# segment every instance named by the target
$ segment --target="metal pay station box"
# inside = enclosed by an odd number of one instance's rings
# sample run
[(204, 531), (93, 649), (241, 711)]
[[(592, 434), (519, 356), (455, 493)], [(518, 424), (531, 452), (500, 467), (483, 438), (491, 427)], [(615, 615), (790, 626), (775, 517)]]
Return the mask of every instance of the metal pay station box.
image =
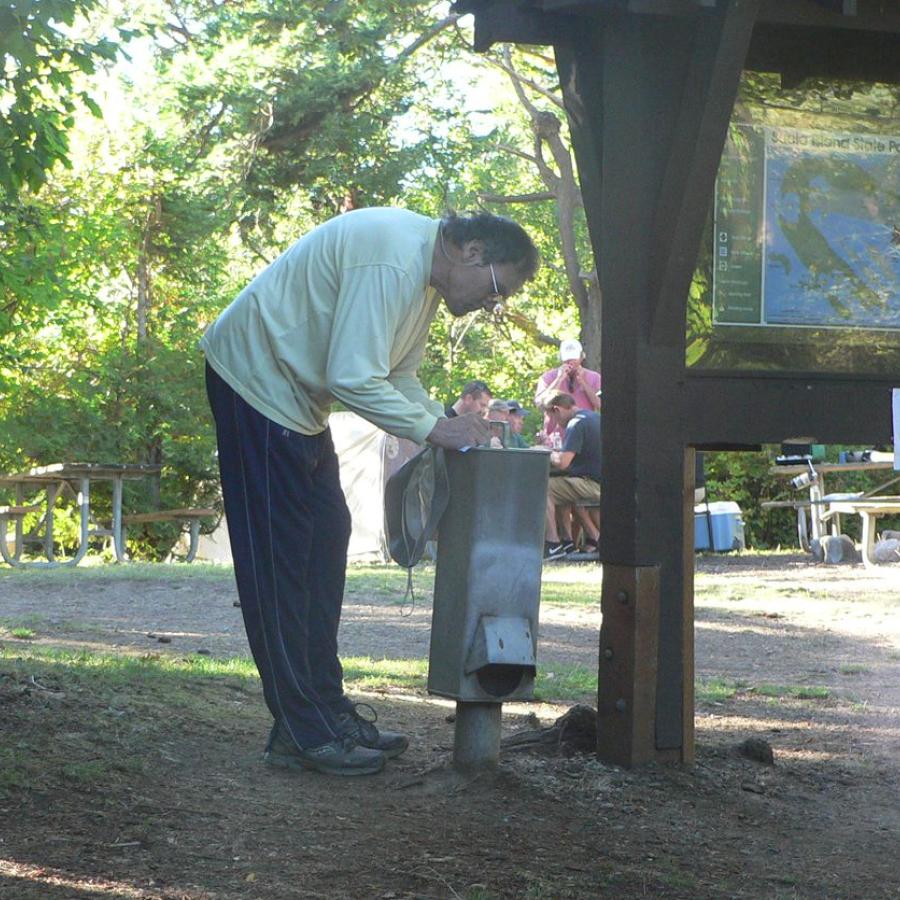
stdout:
[(547, 452), (518, 449), (474, 448), (464, 452), (446, 451), (450, 500), (439, 524), (428, 681), (428, 692), (462, 701), (478, 703), (499, 703), (533, 698), (549, 457)]

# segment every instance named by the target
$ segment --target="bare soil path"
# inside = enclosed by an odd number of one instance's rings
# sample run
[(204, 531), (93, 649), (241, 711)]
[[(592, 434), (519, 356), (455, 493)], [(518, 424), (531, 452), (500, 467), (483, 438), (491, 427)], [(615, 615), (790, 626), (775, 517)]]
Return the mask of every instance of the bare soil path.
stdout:
[[(700, 558), (696, 585), (697, 761), (691, 769), (653, 767), (629, 772), (587, 758), (506, 753), (496, 774), (464, 779), (449, 768), (452, 706), (425, 695), (395, 691), (372, 698), (383, 720), (411, 732), (411, 750), (376, 778), (343, 780), (271, 772), (258, 759), (268, 726), (258, 687), (227, 686), (231, 714), (217, 720), (189, 716), (179, 707), (150, 717), (136, 708), (108, 710), (109, 731), (128, 735), (141, 751), (105, 772), (103, 792), (87, 791), (77, 776), (17, 785), (0, 794), (0, 898), (354, 898), (771, 897), (900, 899), (900, 567), (815, 567), (805, 556), (742, 556)], [(224, 657), (247, 653), (236, 595), (228, 578), (109, 579), (81, 569), (69, 577), (0, 577), (0, 623), (33, 623), (37, 643), (183, 656), (201, 651)], [(85, 731), (83, 716), (96, 698), (25, 682), (0, 668), (0, 753), (40, 754), (42, 746), (71, 747), (72, 767), (90, 766), (108, 735)], [(430, 603), (423, 589), (412, 615), (403, 617), (395, 595), (347, 596), (341, 640), (343, 654), (419, 658), (428, 653)], [(542, 609), (540, 663), (596, 666), (599, 602), (546, 606)], [(505, 707), (506, 730), (550, 723), (567, 709), (558, 703)], [(746, 738), (764, 739), (774, 751), (774, 766), (746, 758), (736, 749)], [(556, 574), (579, 582), (599, 601), (599, 572), (569, 566)], [(221, 683), (197, 687), (221, 695)], [(3, 645), (17, 646), (7, 628)]]

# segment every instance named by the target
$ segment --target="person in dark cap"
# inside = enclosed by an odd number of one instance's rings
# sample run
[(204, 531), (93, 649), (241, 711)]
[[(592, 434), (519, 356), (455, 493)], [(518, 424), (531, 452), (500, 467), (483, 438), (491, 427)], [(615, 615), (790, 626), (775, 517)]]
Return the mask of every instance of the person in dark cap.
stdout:
[(522, 433), (525, 415), (525, 411), (521, 405), (515, 400), (510, 400), (505, 402), (508, 410), (509, 433), (509, 447), (523, 450), (529, 446)]

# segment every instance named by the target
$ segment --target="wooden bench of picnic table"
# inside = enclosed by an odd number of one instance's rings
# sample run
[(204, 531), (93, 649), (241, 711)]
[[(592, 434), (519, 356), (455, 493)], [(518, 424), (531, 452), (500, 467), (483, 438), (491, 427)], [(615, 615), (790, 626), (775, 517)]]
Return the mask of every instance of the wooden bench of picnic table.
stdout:
[(828, 501), (827, 511), (822, 515), (825, 519), (843, 514), (858, 514), (862, 521), (861, 547), (863, 560), (865, 567), (875, 567), (877, 563), (874, 557), (874, 552), (877, 519), (882, 516), (891, 515), (900, 515), (900, 496), (896, 495), (879, 496), (861, 495), (857, 497), (847, 496), (829, 499), (829, 494), (824, 499)]
[(41, 504), (33, 504), (29, 505), (12, 505), (0, 506), (0, 517), (7, 519), (19, 519), (23, 518), (30, 513), (41, 509)]
[[(792, 508), (797, 510), (800, 524), (801, 544), (805, 550), (809, 550), (806, 532), (805, 511), (815, 506), (823, 508), (818, 514), (821, 521), (825, 523), (830, 521), (839, 522), (839, 516), (843, 514), (855, 514), (860, 516), (862, 523), (861, 546), (863, 562), (866, 567), (875, 567), (874, 551), (877, 519), (882, 516), (893, 515), (900, 515), (900, 495), (873, 496), (861, 493), (827, 494), (818, 501), (801, 500), (795, 501), (766, 501), (761, 504), (762, 509)], [(839, 533), (839, 523), (834, 529), (835, 534)]]
[(127, 514), (122, 517), (123, 528), (129, 525), (169, 521), (175, 521), (180, 524), (189, 523), (190, 544), (185, 560), (188, 564), (193, 561), (197, 552), (201, 519), (217, 516), (216, 510), (207, 508), (178, 508), (180, 509), (159, 510), (145, 513)]
[[(26, 515), (41, 509), (41, 504), (33, 504), (31, 505), (0, 505), (0, 554), (8, 564), (15, 565), (19, 557), (19, 550), (10, 556), (7, 540), (7, 531), (10, 520), (19, 531)], [(15, 546), (20, 547), (21, 542), (18, 538)]]

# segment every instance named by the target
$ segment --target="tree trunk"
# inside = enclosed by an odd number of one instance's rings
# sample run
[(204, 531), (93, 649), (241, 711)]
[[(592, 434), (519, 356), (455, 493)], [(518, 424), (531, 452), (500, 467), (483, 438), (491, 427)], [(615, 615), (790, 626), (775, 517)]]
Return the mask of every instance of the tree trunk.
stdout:
[[(561, 134), (562, 122), (553, 112), (538, 108), (530, 99), (526, 87), (544, 95), (563, 108), (562, 102), (516, 71), (509, 46), (504, 46), (499, 60), (490, 60), (507, 74), (521, 104), (529, 116), (534, 137), (533, 156), (515, 148), (503, 148), (516, 155), (529, 159), (536, 167), (547, 192), (526, 197), (491, 197), (495, 202), (534, 202), (552, 197), (556, 202), (557, 220), (565, 271), (571, 295), (579, 310), (582, 342), (589, 367), (599, 370), (601, 362), (601, 294), (593, 258), (589, 272), (584, 270), (579, 259), (576, 232), (576, 217), (583, 202), (572, 155)], [(544, 157), (544, 146), (549, 148), (555, 170)]]

